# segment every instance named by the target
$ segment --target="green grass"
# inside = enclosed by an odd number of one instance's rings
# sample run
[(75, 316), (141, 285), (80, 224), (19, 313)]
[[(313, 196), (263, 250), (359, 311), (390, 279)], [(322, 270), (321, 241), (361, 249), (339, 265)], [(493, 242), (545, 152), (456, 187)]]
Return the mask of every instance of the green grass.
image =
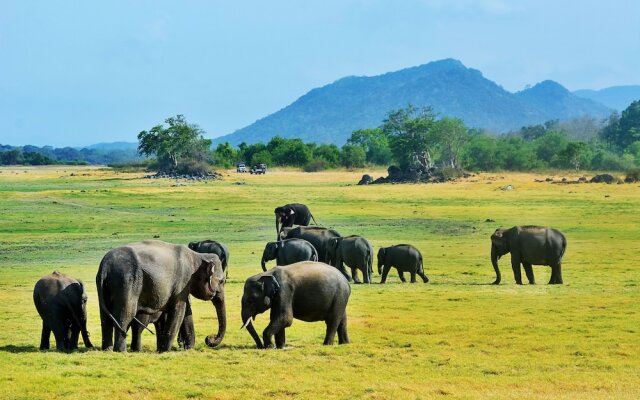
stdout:
[[(223, 181), (172, 187), (173, 181), (137, 179), (143, 174), (127, 174), (84, 167), (0, 169), (0, 385), (3, 398), (301, 398), (463, 398), (636, 399), (640, 397), (640, 338), (638, 250), (640, 235), (640, 185), (557, 185), (533, 182), (538, 176), (527, 174), (485, 174), (451, 184), (355, 186), (362, 173), (332, 172), (312, 174), (290, 171), (274, 171), (259, 177), (227, 173)], [(215, 312), (209, 302), (193, 303), (197, 335), (196, 350), (156, 354), (154, 336), (143, 334), (144, 354), (123, 354), (84, 350), (72, 355), (38, 351), (41, 322), (32, 301), (32, 287), (40, 277), (56, 269), (85, 280), (89, 294), (89, 326), (94, 344), (100, 344), (100, 326), (94, 278), (100, 259), (112, 247), (153, 237), (178, 244), (211, 237), (228, 243), (231, 252), (227, 299), (229, 328), (221, 348), (212, 351), (203, 344), (204, 336), (215, 331)], [(354, 285), (348, 309), (351, 345), (323, 347), (324, 324), (296, 321), (287, 331), (287, 350), (259, 351), (246, 331), (240, 331), (240, 298), (245, 278), (261, 271), (259, 263), (264, 243), (275, 238), (274, 207), (289, 202), (306, 202), (320, 224), (335, 228), (344, 235), (361, 233), (376, 247), (405, 242), (415, 244), (423, 253), (429, 284), (401, 284), (393, 270), (386, 285)], [(534, 267), (537, 286), (515, 286), (507, 258), (502, 258), (503, 285), (487, 285), (495, 279), (489, 258), (489, 236), (497, 226), (508, 227), (519, 224), (543, 224), (561, 229), (569, 239), (563, 273), (565, 285), (548, 285), (549, 267)], [(260, 331), (266, 324), (268, 313), (255, 319)], [(507, 192), (496, 188), (511, 183), (517, 189)]]

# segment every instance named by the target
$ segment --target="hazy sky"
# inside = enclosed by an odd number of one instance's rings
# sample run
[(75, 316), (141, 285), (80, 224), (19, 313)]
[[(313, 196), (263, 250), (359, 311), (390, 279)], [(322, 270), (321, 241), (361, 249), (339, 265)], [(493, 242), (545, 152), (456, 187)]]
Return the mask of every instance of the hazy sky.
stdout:
[(348, 75), (375, 75), (444, 58), (456, 58), (512, 92), (546, 79), (556, 80), (571, 90), (640, 83), (640, 1), (528, 0), (406, 0), (176, 1), (0, 1), (0, 144), (81, 145), (120, 140), (136, 141), (136, 134), (176, 114), (184, 114), (189, 122), (200, 124), (210, 138), (232, 132), (287, 105), (308, 91)]

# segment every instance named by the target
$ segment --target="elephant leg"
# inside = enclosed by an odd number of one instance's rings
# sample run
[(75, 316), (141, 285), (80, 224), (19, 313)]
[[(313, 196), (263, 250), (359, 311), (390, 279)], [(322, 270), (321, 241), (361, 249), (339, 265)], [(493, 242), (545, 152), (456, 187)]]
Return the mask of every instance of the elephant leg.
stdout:
[(282, 328), (279, 332), (276, 333), (275, 338), (276, 348), (281, 349), (285, 347), (286, 340), (285, 329), (286, 328)]
[(175, 341), (181, 324), (184, 319), (186, 308), (186, 302), (182, 301), (178, 301), (172, 306), (168, 307), (165, 311), (166, 317), (166, 321), (163, 325), (161, 332), (156, 334), (161, 334), (157, 351), (162, 352), (169, 351), (173, 342)]
[(325, 338), (323, 344), (326, 345), (333, 345), (334, 341), (335, 335), (337, 331), (340, 321), (338, 318), (332, 318), (324, 322), (326, 322), (326, 333)]
[(47, 324), (43, 321), (42, 326), (41, 339), (40, 346), (40, 350), (48, 350), (50, 347), (50, 338), (51, 330)]
[(191, 305), (190, 307), (190, 302), (187, 302), (185, 310), (185, 315), (180, 328), (178, 341), (182, 343), (182, 346), (185, 350), (189, 349), (194, 348), (195, 344), (195, 332), (193, 319)]
[(522, 280), (521, 273), (520, 262), (512, 262), (512, 268), (515, 280), (515, 281), (518, 285), (522, 285)]
[(535, 284), (535, 278), (533, 272), (532, 264), (524, 262), (522, 264), (526, 274), (529, 284)]
[(114, 325), (111, 320), (107, 313), (101, 310), (100, 313), (101, 322), (102, 342), (102, 350), (108, 350), (113, 348), (113, 343)]
[(398, 270), (398, 274), (401, 281), (401, 282), (405, 283), (406, 282), (406, 278), (404, 276), (404, 271), (403, 271), (399, 269)]
[(380, 283), (383, 284), (386, 282), (387, 276), (390, 270), (391, 266), (385, 265), (383, 268), (382, 272), (381, 281)]
[(263, 332), (263, 338), (264, 348), (267, 349), (274, 348), (274, 345), (272, 341), (272, 337), (277, 333), (285, 329), (285, 325), (273, 319), (268, 325)]
[(351, 275), (354, 283), (359, 284), (361, 283), (357, 275), (357, 268), (353, 267), (350, 267), (351, 271)]
[(552, 272), (549, 284), (563, 284), (562, 276), (561, 271), (561, 263), (558, 263), (551, 266)]
[(428, 283), (429, 281), (429, 279), (426, 275), (423, 270), (418, 270), (417, 273), (422, 279), (424, 283)]
[(371, 275), (369, 270), (366, 263), (365, 265), (364, 263), (364, 267), (362, 270), (363, 278), (363, 282), (369, 284), (371, 283)]
[(347, 330), (347, 318), (346, 311), (345, 311), (340, 322), (338, 326), (338, 332), (337, 330), (338, 336), (339, 344), (346, 344), (350, 343)]
[[(113, 350), (117, 352), (126, 352), (127, 350), (126, 336), (127, 336), (126, 332), (131, 326), (134, 318), (137, 313), (137, 302), (126, 300), (121, 300), (123, 304), (114, 303), (114, 318), (125, 332), (120, 331), (120, 329), (114, 329), (114, 339)], [(139, 323), (135, 322), (136, 326)]]
[(51, 329), (54, 335), (56, 343), (56, 350), (64, 353), (67, 349), (67, 342), (68, 342), (66, 329), (61, 322), (57, 321), (51, 324)]
[(415, 271), (411, 271), (410, 274), (410, 280), (411, 278), (410, 282), (412, 283), (416, 283), (416, 273)]
[[(140, 324), (136, 323), (134, 323), (131, 327), (131, 331), (132, 337), (130, 349), (133, 352), (137, 352), (141, 350), (141, 337), (143, 329), (143, 328)], [(141, 318), (138, 318), (142, 321), (145, 321)]]

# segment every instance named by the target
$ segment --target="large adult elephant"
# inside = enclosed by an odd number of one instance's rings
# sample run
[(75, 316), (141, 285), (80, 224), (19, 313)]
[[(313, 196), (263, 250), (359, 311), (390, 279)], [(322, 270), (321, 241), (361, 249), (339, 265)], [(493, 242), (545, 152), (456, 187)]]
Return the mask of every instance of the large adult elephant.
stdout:
[(302, 261), (318, 261), (318, 254), (314, 246), (308, 241), (301, 239), (287, 239), (282, 241), (268, 242), (265, 246), (261, 262), (262, 271), (266, 271), (266, 262), (276, 259), (276, 265), (287, 265)]
[(158, 333), (158, 352), (168, 351), (175, 340), (180, 326), (185, 317), (189, 293), (200, 300), (211, 300), (216, 309), (218, 320), (218, 332), (213, 340), (208, 336), (204, 342), (211, 347), (219, 345), (223, 338), (226, 330), (226, 316), (224, 290), (225, 278), (219, 257), (214, 254), (197, 253), (185, 246), (172, 244), (160, 241), (149, 240), (116, 248), (108, 252), (103, 258), (96, 276), (96, 282), (101, 314), (102, 336), (102, 348), (118, 351), (126, 351), (126, 332), (132, 323), (139, 323), (134, 320), (135, 315), (144, 314), (152, 315), (162, 311), (166, 316), (166, 322)]
[(498, 228), (491, 236), (491, 261), (496, 274), (496, 279), (492, 284), (500, 284), (501, 276), (498, 264), (499, 257), (511, 252), (511, 263), (516, 283), (522, 284), (520, 264), (522, 264), (530, 284), (536, 284), (533, 272), (532, 265), (546, 265), (551, 266), (552, 271), (549, 284), (563, 284), (561, 269), (562, 258), (566, 250), (567, 242), (565, 237), (559, 230), (537, 226), (515, 226), (509, 229)]
[(293, 203), (275, 208), (274, 212), (275, 216), (276, 231), (278, 236), (278, 240), (280, 239), (280, 235), (282, 228), (292, 227), (293, 225), (308, 226), (312, 218), (315, 225), (318, 225), (306, 204)]
[(424, 283), (428, 283), (429, 279), (424, 272), (423, 259), (419, 250), (414, 246), (407, 244), (400, 244), (384, 248), (380, 248), (377, 255), (378, 269), (378, 273), (382, 275), (380, 283), (385, 283), (388, 273), (393, 266), (397, 269), (399, 277), (402, 282), (406, 282), (403, 272), (409, 272), (411, 277), (411, 283), (416, 283), (416, 274), (421, 277)]
[(87, 312), (86, 308), (87, 296), (82, 281), (56, 271), (43, 277), (35, 285), (33, 293), (34, 304), (42, 320), (42, 328), (40, 346), (40, 350), (46, 350), (50, 348), (50, 336), (53, 331), (56, 344), (56, 350), (61, 351), (69, 351), (78, 349), (79, 334), (81, 334), (86, 348), (93, 348), (87, 329)]
[(328, 263), (327, 256), (327, 247), (329, 239), (342, 236), (337, 231), (330, 229), (316, 226), (308, 227), (301, 226), (294, 228), (283, 228), (281, 235), (281, 239), (287, 239), (294, 238), (303, 239), (311, 243), (318, 253), (318, 261)]
[(189, 243), (188, 246), (191, 249), (199, 253), (204, 253), (215, 254), (219, 257), (222, 264), (223, 269), (228, 277), (228, 270), (227, 270), (230, 253), (227, 246), (223, 243), (218, 241), (212, 240), (205, 240), (203, 241), (194, 241)]
[(335, 267), (349, 279), (343, 264), (346, 264), (351, 270), (351, 277), (355, 283), (360, 283), (357, 273), (358, 268), (362, 273), (364, 283), (371, 283), (373, 271), (373, 249), (371, 245), (365, 238), (355, 235), (345, 237), (329, 238), (327, 248), (327, 258), (331, 263)]
[[(252, 276), (246, 280), (241, 302), (242, 306), (241, 315), (244, 322), (242, 328), (247, 328), (258, 348), (272, 347), (272, 338), (275, 334), (275, 346), (282, 349), (285, 345), (285, 328), (291, 326), (294, 318), (307, 322), (324, 321), (326, 325), (325, 345), (332, 345), (337, 331), (340, 344), (349, 343), (346, 308), (351, 290), (348, 282), (341, 273), (334, 268), (324, 263), (306, 261), (284, 266), (278, 266), (268, 271)], [(269, 323), (263, 333), (263, 344), (252, 323), (256, 316), (264, 312), (271, 308)]]

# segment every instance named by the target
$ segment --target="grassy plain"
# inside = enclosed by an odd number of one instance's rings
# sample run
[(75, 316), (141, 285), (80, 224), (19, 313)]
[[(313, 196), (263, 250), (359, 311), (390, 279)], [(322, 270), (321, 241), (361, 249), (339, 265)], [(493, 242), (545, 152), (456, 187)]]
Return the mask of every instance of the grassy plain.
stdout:
[[(139, 179), (140, 174), (117, 174), (107, 170), (85, 167), (0, 169), (0, 388), (2, 398), (308, 398), (362, 398), (635, 399), (640, 398), (640, 323), (639, 308), (640, 185), (556, 185), (533, 182), (538, 176), (530, 174), (483, 174), (453, 184), (354, 186), (362, 172), (305, 173), (279, 170), (260, 177), (227, 173), (223, 181), (173, 186), (174, 181)], [(221, 348), (212, 351), (203, 344), (204, 335), (215, 331), (215, 312), (210, 303), (196, 301), (194, 309), (197, 337), (196, 350), (155, 354), (155, 337), (144, 334), (144, 354), (123, 354), (83, 350), (71, 355), (37, 351), (41, 322), (32, 303), (32, 287), (38, 278), (56, 269), (85, 280), (89, 294), (89, 326), (94, 344), (100, 345), (99, 313), (94, 280), (100, 258), (112, 247), (153, 237), (178, 244), (211, 237), (228, 243), (231, 252), (227, 299), (229, 328)], [(348, 309), (351, 345), (323, 347), (324, 324), (296, 321), (287, 332), (287, 350), (259, 351), (245, 331), (240, 331), (240, 298), (244, 279), (260, 271), (259, 261), (264, 243), (274, 238), (273, 207), (290, 202), (308, 203), (318, 222), (344, 234), (362, 234), (376, 246), (409, 242), (421, 249), (431, 283), (401, 284), (393, 270), (386, 285), (354, 285)], [(495, 228), (537, 223), (561, 229), (569, 240), (563, 268), (565, 285), (548, 285), (549, 267), (534, 267), (538, 285), (516, 287), (506, 258), (502, 258), (503, 284), (494, 287), (488, 238)], [(266, 324), (268, 314), (255, 319), (260, 331)], [(504, 184), (513, 184), (514, 191), (497, 190)]]

